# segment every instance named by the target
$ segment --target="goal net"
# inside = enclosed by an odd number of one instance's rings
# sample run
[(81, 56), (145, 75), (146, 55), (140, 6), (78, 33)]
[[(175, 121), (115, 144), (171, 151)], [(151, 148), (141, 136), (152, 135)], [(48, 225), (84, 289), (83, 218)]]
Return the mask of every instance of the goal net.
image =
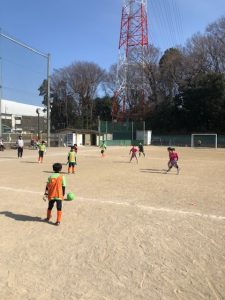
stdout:
[(191, 147), (200, 147), (213, 148), (217, 148), (217, 134), (192, 134), (191, 137)]

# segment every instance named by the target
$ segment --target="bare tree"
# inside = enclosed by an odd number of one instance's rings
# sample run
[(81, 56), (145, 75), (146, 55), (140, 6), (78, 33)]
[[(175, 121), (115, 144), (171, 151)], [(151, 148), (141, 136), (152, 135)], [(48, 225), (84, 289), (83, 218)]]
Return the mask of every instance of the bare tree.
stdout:
[(219, 73), (225, 73), (225, 16), (215, 22), (211, 24), (207, 27), (206, 32), (209, 42), (208, 44), (209, 54), (211, 58), (212, 62), (212, 67), (213, 65), (212, 71)]
[(78, 62), (73, 64), (67, 68), (66, 73), (67, 82), (69, 87), (73, 93), (75, 98), (78, 103), (79, 110), (83, 120), (83, 126), (86, 122), (86, 128), (89, 128), (89, 124), (92, 122), (93, 114), (93, 99), (95, 98), (97, 90), (104, 77), (105, 72), (99, 66), (94, 63), (84, 62)]
[(52, 87), (57, 95), (58, 100), (62, 99), (66, 109), (68, 96), (73, 99), (74, 103), (74, 109), (76, 113), (76, 117), (81, 118), (82, 120), (83, 127), (89, 128), (92, 122), (93, 114), (93, 101), (96, 96), (97, 89), (98, 89), (104, 77), (105, 72), (99, 66), (94, 63), (86, 62), (76, 62), (67, 67), (54, 71), (52, 78)]
[(185, 64), (185, 59), (183, 54), (181, 50), (176, 48), (171, 48), (167, 50), (166, 50), (164, 54), (159, 61), (160, 79), (161, 90), (163, 91), (165, 99), (166, 99), (171, 103), (173, 102), (173, 98), (177, 95), (179, 91), (179, 87), (185, 77), (185, 67), (184, 62)]
[(159, 66), (158, 66), (161, 54), (160, 50), (152, 45), (149, 45), (145, 50), (142, 59), (139, 63), (140, 71), (144, 70), (143, 71), (143, 78), (145, 85), (145, 89), (147, 90), (148, 98), (148, 104), (150, 107), (153, 103), (157, 103), (161, 102), (162, 97), (160, 89), (160, 79)]

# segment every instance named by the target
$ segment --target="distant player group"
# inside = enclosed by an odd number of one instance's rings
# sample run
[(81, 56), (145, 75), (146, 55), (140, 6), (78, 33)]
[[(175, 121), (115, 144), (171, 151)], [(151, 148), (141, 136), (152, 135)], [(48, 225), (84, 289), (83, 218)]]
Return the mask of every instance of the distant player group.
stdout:
[(129, 154), (131, 155), (130, 158), (130, 163), (134, 157), (135, 158), (137, 163), (138, 163), (137, 152), (139, 152), (139, 156), (140, 158), (141, 154), (145, 157), (144, 147), (143, 147), (142, 143), (139, 143), (138, 148), (138, 149), (133, 145), (131, 149), (130, 150)]
[[(52, 210), (55, 203), (57, 210), (57, 217), (55, 225), (59, 226), (62, 218), (62, 201), (65, 200), (71, 201), (75, 197), (73, 193), (68, 193), (66, 199), (65, 198), (66, 180), (65, 176), (61, 174), (62, 168), (62, 163), (53, 163), (53, 172), (48, 178), (43, 199), (48, 201), (47, 216), (45, 221), (49, 222), (52, 216)], [(75, 174), (75, 167), (77, 164), (76, 156), (78, 151), (77, 144), (71, 147), (67, 156), (68, 174)], [(167, 174), (173, 167), (177, 169), (177, 175), (180, 169), (178, 165), (178, 155), (174, 148), (170, 147), (167, 148), (169, 155), (168, 168), (166, 171)], [(133, 145), (129, 152), (130, 156), (130, 163), (134, 158), (138, 164), (137, 152), (139, 154), (139, 158), (142, 154), (145, 158), (145, 152), (142, 143), (138, 143), (138, 148)], [(36, 143), (34, 147), (38, 149), (38, 163), (43, 163), (44, 154), (46, 153), (46, 143), (44, 140)], [(21, 135), (19, 136), (17, 142), (16, 140), (18, 158), (23, 158), (23, 154), (24, 142)], [(100, 151), (103, 159), (107, 148), (104, 139), (100, 145)], [(1, 138), (1, 147), (4, 147), (3, 141)]]
[[(58, 163), (53, 164), (53, 169), (54, 173), (49, 177), (47, 182), (44, 197), (44, 199), (48, 199), (49, 203), (48, 205), (46, 221), (49, 222), (51, 218), (51, 213), (55, 203), (57, 208), (57, 219), (55, 225), (59, 226), (61, 221), (62, 215), (62, 201), (65, 200), (65, 196), (66, 180), (64, 175), (60, 174), (62, 168), (62, 164)], [(68, 154), (67, 158), (68, 170), (68, 174), (72, 173), (73, 175), (75, 172), (75, 165), (77, 164), (76, 159), (77, 149), (77, 145), (75, 144), (71, 148)], [(168, 147), (167, 149), (169, 153), (168, 170), (165, 172), (168, 173), (174, 166), (177, 170), (177, 174), (179, 174), (179, 167), (177, 163), (178, 159), (178, 155), (175, 151), (175, 148)], [(134, 145), (130, 150), (129, 155), (130, 153), (130, 163), (134, 157), (138, 164), (137, 152), (139, 152), (139, 158), (142, 154), (145, 158), (144, 146), (140, 142), (137, 149)], [(42, 163), (43, 159), (43, 155), (46, 148), (42, 148), (44, 144), (44, 140), (39, 147), (39, 158)], [(105, 158), (105, 152), (107, 148), (104, 139), (100, 146), (101, 152), (101, 156)], [(40, 151), (44, 152), (40, 154)]]
[[(178, 165), (178, 155), (176, 151), (175, 153), (175, 148), (169, 147), (168, 146), (167, 150), (169, 154), (168, 168), (166, 171), (167, 174), (173, 167), (177, 169), (177, 174), (179, 174), (180, 169)], [(134, 158), (138, 164), (137, 152), (139, 152), (139, 157), (140, 157), (142, 153), (145, 158), (145, 154), (143, 145), (140, 143), (139, 142), (138, 149), (133, 145), (131, 149), (130, 150), (129, 154), (131, 155), (130, 158), (130, 163)]]

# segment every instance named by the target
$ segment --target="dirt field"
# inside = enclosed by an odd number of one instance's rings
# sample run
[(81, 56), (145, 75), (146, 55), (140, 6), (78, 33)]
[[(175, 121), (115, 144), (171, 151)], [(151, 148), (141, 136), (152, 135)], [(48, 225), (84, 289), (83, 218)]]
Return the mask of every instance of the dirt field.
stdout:
[[(67, 149), (52, 148), (48, 150), (43, 164), (37, 164), (37, 151), (25, 150), (23, 159), (17, 159), (15, 150), (0, 151), (0, 190), (1, 194), (0, 207), (0, 299), (7, 300), (25, 299), (82, 300), (123, 300), (188, 299), (192, 300), (211, 299), (225, 299), (225, 150), (210, 150), (183, 148), (177, 148), (180, 158), (179, 162), (181, 169), (179, 176), (174, 169), (169, 174), (165, 174), (168, 158), (166, 147), (146, 147), (146, 158), (141, 157), (137, 165), (135, 161), (129, 163), (129, 148), (112, 147), (107, 149), (107, 156), (101, 159), (99, 148), (79, 148), (77, 172), (73, 175), (66, 175), (67, 183), (67, 191), (73, 191), (78, 198), (72, 202), (64, 202), (62, 223), (59, 227), (42, 221), (46, 214), (47, 203), (42, 200), (46, 181), (51, 172), (53, 162), (64, 162), (63, 171), (67, 171), (66, 163)], [(54, 208), (53, 223), (57, 212)]]

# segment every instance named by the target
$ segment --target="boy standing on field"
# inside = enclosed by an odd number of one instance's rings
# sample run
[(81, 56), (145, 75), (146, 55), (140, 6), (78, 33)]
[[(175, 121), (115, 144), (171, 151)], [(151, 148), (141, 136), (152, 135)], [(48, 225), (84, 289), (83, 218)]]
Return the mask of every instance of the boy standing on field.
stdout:
[(51, 212), (53, 208), (55, 203), (56, 203), (57, 209), (57, 219), (55, 224), (56, 226), (60, 225), (61, 220), (62, 216), (62, 202), (64, 199), (65, 194), (66, 182), (65, 176), (61, 175), (60, 173), (62, 169), (62, 164), (60, 163), (54, 163), (53, 166), (53, 170), (54, 172), (48, 179), (45, 192), (45, 196), (47, 196), (49, 202), (47, 212), (47, 216), (46, 221), (49, 221), (51, 217)]
[(39, 155), (38, 162), (41, 163), (39, 162), (43, 163), (43, 160), (44, 154), (46, 151), (45, 141), (42, 141), (38, 146), (39, 151)]
[(104, 153), (106, 149), (106, 145), (104, 140), (103, 139), (101, 146), (100, 144), (101, 153), (102, 157), (104, 157)]
[(70, 174), (70, 171), (72, 167), (72, 171), (73, 175), (75, 173), (74, 169), (76, 164), (76, 153), (74, 147), (75, 146), (72, 146), (70, 152), (68, 154), (68, 174)]
[(20, 135), (17, 141), (16, 142), (18, 154), (18, 158), (22, 158), (23, 156), (23, 152), (24, 142), (21, 135)]

